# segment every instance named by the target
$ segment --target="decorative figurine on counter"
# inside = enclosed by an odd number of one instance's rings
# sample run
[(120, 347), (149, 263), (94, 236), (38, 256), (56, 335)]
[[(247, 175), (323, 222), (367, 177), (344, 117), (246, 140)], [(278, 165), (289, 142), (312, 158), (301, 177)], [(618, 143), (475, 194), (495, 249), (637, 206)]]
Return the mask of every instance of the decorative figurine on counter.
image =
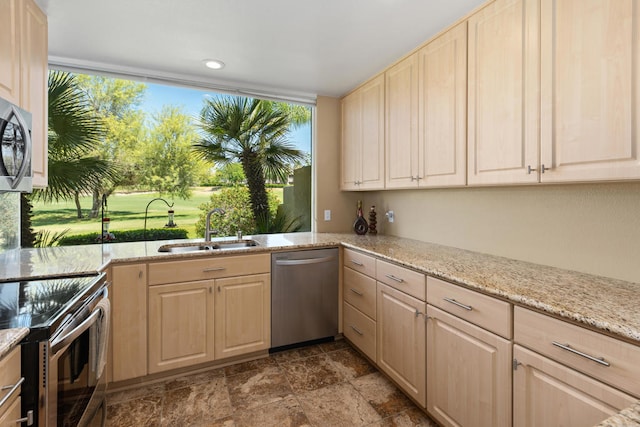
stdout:
[(376, 218), (377, 214), (375, 210), (375, 205), (372, 205), (369, 212), (369, 234), (377, 234), (377, 230), (376, 227), (377, 223), (377, 219)]
[(368, 225), (366, 221), (363, 216), (362, 206), (362, 202), (358, 200), (357, 207), (357, 217), (354, 223), (353, 228), (357, 235), (363, 235), (367, 233), (368, 229)]

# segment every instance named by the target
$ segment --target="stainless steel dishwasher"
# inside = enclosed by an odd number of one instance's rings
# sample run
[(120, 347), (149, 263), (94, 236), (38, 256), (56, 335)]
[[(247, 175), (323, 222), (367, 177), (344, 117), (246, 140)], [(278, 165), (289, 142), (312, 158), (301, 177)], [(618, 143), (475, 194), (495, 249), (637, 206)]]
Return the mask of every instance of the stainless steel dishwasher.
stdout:
[(276, 348), (309, 341), (336, 336), (338, 332), (338, 299), (339, 263), (337, 247), (328, 249), (305, 250), (272, 254), (272, 301), (271, 314), (272, 322), (271, 347)]

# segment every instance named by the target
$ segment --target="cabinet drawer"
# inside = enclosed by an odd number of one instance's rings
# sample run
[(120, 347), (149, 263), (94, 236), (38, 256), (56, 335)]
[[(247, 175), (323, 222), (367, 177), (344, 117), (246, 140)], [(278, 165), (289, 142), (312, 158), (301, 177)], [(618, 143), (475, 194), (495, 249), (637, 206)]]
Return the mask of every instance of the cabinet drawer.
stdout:
[(365, 255), (359, 252), (344, 248), (344, 266), (346, 266), (371, 277), (375, 277), (376, 271), (376, 262), (375, 258), (371, 256)]
[(270, 272), (270, 254), (260, 254), (224, 257), (214, 257), (202, 259), (198, 259), (153, 263), (149, 265), (149, 285), (165, 284), (190, 281), (203, 280), (216, 278), (265, 273)]
[(376, 323), (349, 304), (345, 302), (343, 305), (343, 330), (344, 336), (364, 353), (368, 357), (375, 362), (376, 358)]
[(514, 314), (514, 341), (588, 375), (629, 393), (640, 398), (640, 370), (636, 367), (640, 366), (640, 347), (616, 339), (521, 307), (516, 307)]
[(512, 317), (511, 304), (453, 284), (431, 277), (427, 277), (427, 302), (430, 304), (490, 331), (509, 339), (512, 337)]
[(384, 261), (377, 260), (376, 265), (376, 276), (377, 280), (399, 290), (419, 299), (425, 302), (426, 286), (425, 275)]
[[(21, 347), (18, 345), (6, 356), (0, 361), (0, 399), (3, 399), (10, 392), (12, 387), (17, 383), (18, 383), (21, 377)], [(21, 390), (18, 388), (10, 399), (10, 401), (20, 395)]]
[(372, 278), (346, 267), (343, 270), (343, 284), (344, 300), (374, 320), (376, 319), (376, 281)]

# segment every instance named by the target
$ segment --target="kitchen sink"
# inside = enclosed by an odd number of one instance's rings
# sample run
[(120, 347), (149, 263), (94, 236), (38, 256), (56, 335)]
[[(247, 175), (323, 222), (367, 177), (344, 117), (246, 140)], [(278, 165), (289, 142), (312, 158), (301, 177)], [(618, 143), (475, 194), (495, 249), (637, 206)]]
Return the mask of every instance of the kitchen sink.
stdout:
[(199, 252), (210, 251), (229, 250), (246, 248), (258, 246), (259, 244), (254, 240), (233, 240), (231, 241), (220, 241), (205, 243), (206, 242), (192, 243), (184, 243), (162, 245), (157, 252), (182, 253)]

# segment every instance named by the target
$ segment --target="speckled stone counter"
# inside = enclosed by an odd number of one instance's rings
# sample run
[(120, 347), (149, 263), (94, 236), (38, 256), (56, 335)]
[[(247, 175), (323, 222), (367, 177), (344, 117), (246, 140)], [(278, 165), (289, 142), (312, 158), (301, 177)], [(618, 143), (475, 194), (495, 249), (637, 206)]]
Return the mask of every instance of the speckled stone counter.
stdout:
[(640, 426), (640, 402), (639, 402), (611, 417), (597, 425), (596, 427), (627, 427)]
[(29, 332), (29, 328), (14, 328), (8, 329), (0, 330), (0, 359), (4, 358), (21, 340), (27, 336)]
[[(157, 252), (163, 244), (182, 243), (186, 241), (139, 242), (39, 249), (26, 249), (0, 254), (0, 281), (42, 277), (48, 275), (75, 275), (95, 272), (112, 263), (218, 256), (242, 253), (299, 249), (341, 245), (368, 253), (452, 282), (590, 326), (640, 345), (640, 312), (637, 308), (640, 297), (640, 284), (566, 270), (419, 241), (387, 236), (358, 236), (351, 234), (307, 233), (282, 234), (251, 236), (260, 244), (256, 247), (212, 252), (172, 254)], [(202, 242), (201, 238), (185, 242)]]

